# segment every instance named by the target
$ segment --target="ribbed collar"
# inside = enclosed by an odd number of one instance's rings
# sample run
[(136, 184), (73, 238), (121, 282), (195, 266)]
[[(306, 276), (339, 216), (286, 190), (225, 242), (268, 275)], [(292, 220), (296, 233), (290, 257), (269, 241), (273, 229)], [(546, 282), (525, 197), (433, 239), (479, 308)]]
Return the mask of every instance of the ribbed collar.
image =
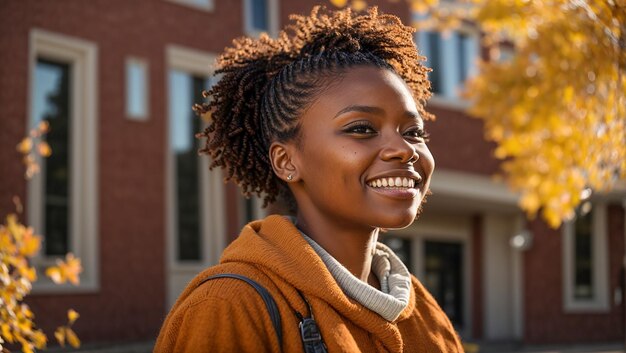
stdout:
[(320, 257), (344, 293), (364, 306), (380, 315), (388, 321), (394, 321), (408, 305), (410, 295), (411, 281), (409, 271), (399, 258), (385, 245), (378, 243), (372, 259), (372, 270), (379, 280), (381, 285), (381, 291), (375, 288), (355, 276), (324, 249), (312, 239), (305, 234), (301, 232), (304, 238)]

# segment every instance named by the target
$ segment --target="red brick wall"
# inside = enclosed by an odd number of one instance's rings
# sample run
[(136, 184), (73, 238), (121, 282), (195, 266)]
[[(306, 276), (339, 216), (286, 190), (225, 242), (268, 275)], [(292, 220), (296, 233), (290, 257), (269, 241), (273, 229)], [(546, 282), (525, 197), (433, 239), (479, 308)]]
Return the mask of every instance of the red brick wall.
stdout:
[(433, 104), (428, 106), (428, 110), (436, 115), (436, 121), (426, 123), (426, 128), (430, 134), (429, 147), (435, 159), (437, 168), (486, 175), (492, 175), (499, 171), (499, 161), (493, 157), (494, 144), (483, 140), (483, 124), (481, 120), (473, 118), (460, 111), (447, 109)]
[(608, 241), (610, 272), (610, 312), (601, 314), (563, 313), (562, 256), (561, 231), (549, 229), (542, 221), (529, 222), (529, 229), (535, 234), (532, 248), (524, 254), (524, 315), (525, 321), (524, 334), (526, 343), (550, 343), (619, 341), (624, 337), (623, 315), (624, 309), (623, 304), (613, 305), (613, 292), (619, 286), (621, 265), (624, 254), (624, 211), (619, 205), (611, 205), (608, 209)]
[[(98, 163), (100, 290), (92, 294), (50, 296), (34, 295), (28, 301), (36, 313), (38, 322), (51, 334), (56, 325), (64, 323), (66, 308), (74, 308), (82, 314), (74, 327), (85, 342), (99, 341), (151, 339), (156, 336), (165, 312), (165, 146), (167, 125), (165, 44), (177, 44), (206, 51), (220, 52), (243, 27), (240, 1), (216, 1), (215, 11), (208, 13), (162, 0), (102, 1), (5, 1), (0, 4), (0, 153), (0, 211), (3, 215), (12, 209), (11, 198), (15, 193), (24, 199), (25, 191), (22, 167), (14, 147), (25, 133), (28, 86), (28, 38), (31, 27), (92, 41), (98, 46)], [(150, 116), (148, 122), (132, 122), (125, 118), (124, 59), (131, 55), (147, 59), (149, 63), (150, 93)]]

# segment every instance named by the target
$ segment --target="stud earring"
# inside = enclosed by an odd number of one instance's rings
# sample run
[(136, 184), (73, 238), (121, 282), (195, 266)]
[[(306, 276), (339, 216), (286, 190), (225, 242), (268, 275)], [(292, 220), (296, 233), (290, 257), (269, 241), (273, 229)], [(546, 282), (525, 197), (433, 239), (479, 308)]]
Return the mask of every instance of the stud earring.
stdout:
[(290, 173), (287, 177), (288, 182), (289, 181), (292, 181), (293, 179), (293, 175), (291, 174)]

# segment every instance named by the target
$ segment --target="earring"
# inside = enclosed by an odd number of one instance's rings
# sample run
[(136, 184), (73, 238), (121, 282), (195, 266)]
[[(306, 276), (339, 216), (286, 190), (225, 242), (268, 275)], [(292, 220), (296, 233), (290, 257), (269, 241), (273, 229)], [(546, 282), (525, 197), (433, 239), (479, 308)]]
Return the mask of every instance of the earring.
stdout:
[(293, 175), (291, 174), (290, 173), (287, 177), (288, 182), (289, 181), (292, 181), (293, 179)]

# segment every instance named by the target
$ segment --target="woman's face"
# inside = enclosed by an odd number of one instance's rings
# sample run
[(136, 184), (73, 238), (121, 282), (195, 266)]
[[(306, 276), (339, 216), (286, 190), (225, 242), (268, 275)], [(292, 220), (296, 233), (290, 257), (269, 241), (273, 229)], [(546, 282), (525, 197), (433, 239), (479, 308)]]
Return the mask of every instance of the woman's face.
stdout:
[(403, 80), (390, 70), (363, 66), (348, 69), (339, 82), (334, 83), (317, 98), (301, 117), (301, 137), (297, 139), (293, 157), (297, 170), (297, 185), (292, 185), (301, 212), (313, 211), (322, 216), (346, 226), (360, 226), (390, 228), (402, 228), (411, 224), (415, 218), (426, 193), (434, 167), (434, 160), (425, 142), (424, 135), (424, 123), (419, 115), (410, 92)]

